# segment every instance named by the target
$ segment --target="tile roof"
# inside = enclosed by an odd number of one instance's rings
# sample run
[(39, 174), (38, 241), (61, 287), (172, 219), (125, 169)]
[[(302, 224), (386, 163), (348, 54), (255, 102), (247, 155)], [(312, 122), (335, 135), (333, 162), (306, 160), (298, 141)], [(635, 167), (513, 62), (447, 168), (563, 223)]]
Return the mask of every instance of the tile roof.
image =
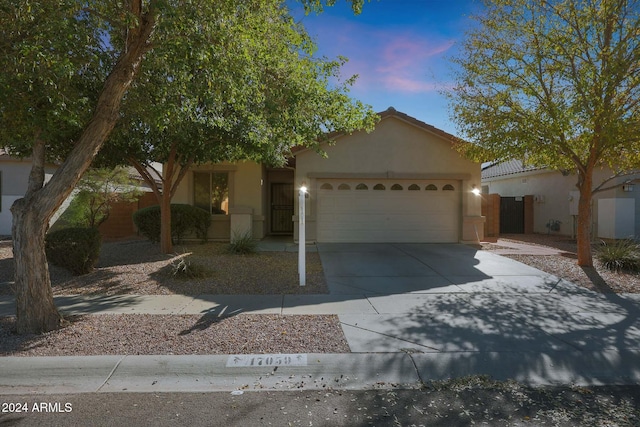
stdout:
[(494, 162), (482, 168), (481, 177), (483, 179), (493, 178), (496, 177), (510, 175), (532, 171), (545, 169), (544, 167), (525, 165), (522, 160), (514, 159), (500, 162)]

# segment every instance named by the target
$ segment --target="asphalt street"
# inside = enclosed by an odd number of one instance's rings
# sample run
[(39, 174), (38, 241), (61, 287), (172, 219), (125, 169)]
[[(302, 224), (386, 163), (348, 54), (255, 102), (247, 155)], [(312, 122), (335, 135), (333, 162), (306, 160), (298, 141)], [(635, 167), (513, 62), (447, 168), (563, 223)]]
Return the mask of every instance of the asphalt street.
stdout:
[(42, 395), (20, 395), (0, 396), (0, 406), (7, 409), (0, 413), (0, 426), (32, 426), (36, 427), (79, 426), (216, 426), (244, 427), (251, 426), (422, 426), (449, 427), (477, 425), (490, 426), (530, 426), (534, 425), (573, 426), (635, 426), (640, 418), (640, 386), (613, 386), (589, 388), (530, 388), (508, 384), (459, 383), (416, 390), (336, 390), (332, 389), (273, 392), (246, 392), (238, 396), (227, 392), (205, 393), (98, 393)]

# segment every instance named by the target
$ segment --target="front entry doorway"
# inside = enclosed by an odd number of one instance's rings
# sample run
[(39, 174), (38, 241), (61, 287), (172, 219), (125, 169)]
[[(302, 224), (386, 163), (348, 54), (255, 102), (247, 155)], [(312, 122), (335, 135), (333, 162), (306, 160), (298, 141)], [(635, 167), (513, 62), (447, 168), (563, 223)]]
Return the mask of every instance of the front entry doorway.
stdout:
[(294, 187), (293, 183), (271, 183), (271, 234), (292, 234), (294, 230), (292, 218), (294, 211)]

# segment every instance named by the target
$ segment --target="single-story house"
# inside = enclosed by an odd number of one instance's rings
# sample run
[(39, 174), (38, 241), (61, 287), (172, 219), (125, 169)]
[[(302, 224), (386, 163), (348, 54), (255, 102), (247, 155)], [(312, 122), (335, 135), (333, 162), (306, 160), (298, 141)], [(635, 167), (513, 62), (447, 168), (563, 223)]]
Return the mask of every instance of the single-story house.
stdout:
[(483, 238), (484, 219), (481, 215), (480, 190), (481, 165), (464, 158), (454, 149), (455, 137), (421, 121), (390, 108), (380, 114), (380, 119), (372, 133), (359, 132), (334, 136), (333, 143), (320, 144), (326, 157), (311, 149), (296, 150), (287, 168), (271, 168), (249, 161), (234, 163), (196, 165), (185, 176), (171, 202), (200, 206), (213, 214), (209, 237), (214, 240), (229, 240), (236, 234), (250, 233), (256, 240), (271, 235), (291, 235), (297, 240), (298, 189), (303, 186), (309, 189), (306, 198), (306, 241), (329, 242), (475, 242)]
[[(16, 200), (23, 197), (26, 192), (28, 184), (28, 179), (31, 169), (32, 164), (30, 159), (20, 159), (12, 156), (5, 150), (0, 147), (0, 236), (7, 236), (11, 235), (12, 229), (12, 215), (10, 208)], [(45, 181), (49, 180), (58, 167), (52, 164), (45, 165)]]
[[(578, 177), (572, 173), (557, 171), (542, 167), (525, 166), (521, 160), (510, 160), (484, 165), (482, 172), (482, 186), (483, 198), (488, 194), (498, 194), (500, 198), (500, 228), (502, 233), (514, 232), (513, 226), (518, 226), (523, 220), (522, 215), (527, 216), (528, 211), (532, 227), (534, 233), (552, 233), (574, 237), (577, 221), (579, 192), (576, 186)], [(592, 235), (598, 238), (623, 238), (640, 236), (640, 186), (630, 182), (638, 176), (625, 176), (608, 183), (604, 186), (614, 188), (594, 194), (592, 209)], [(593, 183), (597, 185), (614, 175), (613, 172), (607, 168), (595, 170)]]

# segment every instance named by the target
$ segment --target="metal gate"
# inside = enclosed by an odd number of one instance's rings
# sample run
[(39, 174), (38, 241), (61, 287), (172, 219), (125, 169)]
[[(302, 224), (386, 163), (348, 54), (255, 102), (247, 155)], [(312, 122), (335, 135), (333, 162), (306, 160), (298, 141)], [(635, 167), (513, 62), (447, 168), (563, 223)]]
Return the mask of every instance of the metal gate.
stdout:
[(294, 208), (293, 198), (294, 186), (290, 183), (273, 183), (271, 186), (271, 233), (289, 234), (293, 234), (293, 223), (292, 219)]
[(500, 234), (524, 234), (524, 197), (501, 197), (500, 202)]

